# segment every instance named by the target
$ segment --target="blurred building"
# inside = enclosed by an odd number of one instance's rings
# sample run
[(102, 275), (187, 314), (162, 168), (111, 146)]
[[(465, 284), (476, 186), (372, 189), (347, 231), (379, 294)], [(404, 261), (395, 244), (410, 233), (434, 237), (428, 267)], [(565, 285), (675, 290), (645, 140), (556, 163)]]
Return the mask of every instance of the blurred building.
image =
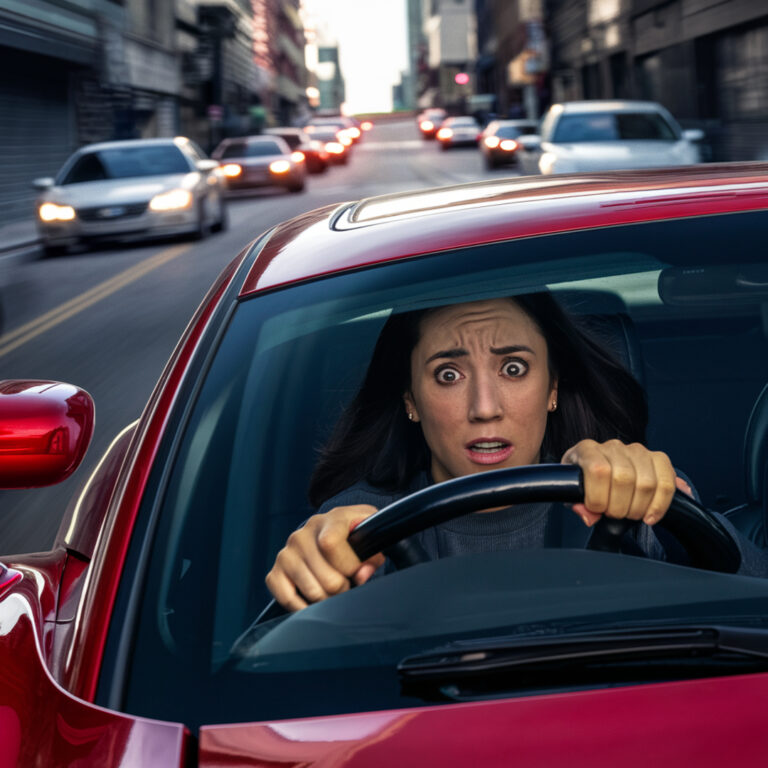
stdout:
[(317, 64), (315, 72), (319, 94), (319, 100), (318, 109), (324, 111), (340, 111), (345, 100), (345, 84), (339, 61), (339, 49), (337, 45), (319, 45), (317, 49)]
[(466, 112), (470, 97), (475, 93), (475, 66), (477, 51), (476, 22), (473, 0), (422, 0), (423, 30), (426, 43), (426, 73), (418, 101), (419, 107), (442, 106), (454, 112)]
[(121, 31), (127, 22), (127, 7), (105, 0), (63, 6), (54, 0), (39, 0), (34, 4), (8, 0), (0, 0), (0, 68), (5, 75), (0, 81), (0, 161), (3, 171), (0, 181), (0, 225), (31, 215), (35, 194), (30, 186), (33, 178), (54, 175), (71, 151), (92, 136), (109, 137), (115, 128), (115, 110), (129, 105), (121, 95), (102, 97), (102, 84), (108, 85), (115, 72), (113, 63), (123, 49)]
[(475, 0), (478, 36), (478, 57), (476, 65), (478, 112), (495, 113), (503, 116), (537, 118), (548, 95), (548, 47), (546, 37), (546, 10), (543, 0)]
[(548, 0), (548, 26), (552, 43), (552, 100), (623, 97), (652, 99), (663, 103), (687, 127), (701, 127), (705, 131), (708, 160), (768, 159), (768, 4), (763, 0), (611, 0), (593, 0), (577, 3), (567, 0)]
[(407, 109), (416, 109), (419, 95), (426, 87), (426, 79), (428, 70), (426, 64), (426, 42), (424, 37), (422, 0), (406, 0), (407, 44), (409, 63), (409, 70), (407, 82), (403, 78), (404, 91), (402, 95), (403, 106)]

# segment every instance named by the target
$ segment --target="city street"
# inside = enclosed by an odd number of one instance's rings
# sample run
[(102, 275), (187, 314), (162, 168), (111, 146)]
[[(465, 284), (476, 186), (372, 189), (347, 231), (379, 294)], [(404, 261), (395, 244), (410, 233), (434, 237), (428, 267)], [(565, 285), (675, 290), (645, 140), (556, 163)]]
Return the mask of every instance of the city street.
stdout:
[(0, 341), (0, 369), (3, 378), (53, 379), (76, 384), (90, 392), (96, 402), (96, 430), (87, 457), (78, 471), (65, 483), (50, 488), (0, 492), (0, 554), (47, 549), (52, 543), (64, 508), (116, 434), (139, 415), (183, 329), (218, 273), (240, 250), (265, 230), (309, 209), (368, 196), (515, 174), (514, 168), (485, 172), (479, 151), (473, 147), (442, 152), (436, 142), (423, 142), (412, 119), (380, 123), (355, 147), (348, 166), (335, 166), (324, 174), (309, 177), (306, 192), (296, 195), (281, 191), (266, 190), (230, 201), (230, 229), (197, 242), (161, 242), (137, 246), (113, 247), (26, 262), (18, 267), (3, 297), (5, 324)]

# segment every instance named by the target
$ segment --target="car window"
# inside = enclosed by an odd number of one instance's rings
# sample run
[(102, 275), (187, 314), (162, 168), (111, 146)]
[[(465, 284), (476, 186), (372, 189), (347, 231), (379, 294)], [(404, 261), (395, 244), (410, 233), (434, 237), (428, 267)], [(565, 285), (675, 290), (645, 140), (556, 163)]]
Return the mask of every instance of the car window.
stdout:
[(191, 165), (177, 146), (151, 146), (111, 148), (85, 154), (77, 160), (61, 181), (63, 185), (109, 179), (120, 179), (160, 175), (187, 173), (192, 170)]
[(289, 133), (291, 134), (282, 134), (281, 137), (291, 149), (297, 148), (302, 142), (301, 137), (297, 134)]
[(638, 113), (603, 113), (563, 114), (557, 124), (552, 141), (559, 143), (571, 143), (628, 140), (676, 140), (676, 135), (670, 126), (659, 113), (642, 112)]
[(267, 156), (272, 155), (284, 154), (283, 150), (277, 142), (265, 140), (256, 142), (233, 142), (227, 145), (221, 153), (220, 159), (224, 159)]
[[(434, 704), (401, 690), (396, 666), (405, 656), (452, 640), (517, 632), (529, 625), (557, 632), (561, 622), (643, 621), (656, 617), (726, 622), (733, 611), (748, 614), (757, 609), (747, 585), (768, 590), (768, 581), (722, 576), (663, 564), (675, 581), (644, 582), (633, 597), (606, 601), (584, 594), (583, 601), (532, 599), (525, 586), (534, 578), (557, 578), (558, 554), (547, 550), (447, 558), (385, 577), (261, 629), (252, 623), (269, 598), (263, 579), (287, 537), (313, 512), (306, 493), (319, 450), (363, 377), (380, 329), (391, 314), (471, 299), (516, 295), (546, 288), (585, 325), (599, 317), (625, 317), (639, 337), (650, 411), (648, 445), (665, 450), (692, 480), (706, 505), (723, 511), (744, 501), (741, 446), (749, 409), (768, 378), (768, 349), (761, 306), (750, 293), (766, 262), (760, 234), (768, 224), (768, 212), (716, 216), (708, 227), (695, 227), (685, 220), (599, 229), (464, 249), (323, 278), (240, 301), (204, 379), (193, 387), (192, 410), (165, 443), (140, 514), (131, 557), (147, 556), (130, 664), (126, 672), (125, 708), (133, 714), (194, 724), (288, 718)], [(627, 559), (617, 557), (602, 575), (608, 584)], [(440, 594), (425, 613), (415, 597)], [(701, 288), (720, 294), (696, 299)], [(728, 262), (738, 252), (739, 270)], [(663, 603), (674, 588), (674, 604)]]

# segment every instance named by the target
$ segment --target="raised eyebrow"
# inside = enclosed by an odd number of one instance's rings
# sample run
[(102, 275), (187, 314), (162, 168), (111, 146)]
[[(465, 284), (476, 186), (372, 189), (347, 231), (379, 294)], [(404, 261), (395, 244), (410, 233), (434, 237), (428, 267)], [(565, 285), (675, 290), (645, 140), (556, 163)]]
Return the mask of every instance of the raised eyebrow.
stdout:
[(428, 363), (439, 358), (447, 358), (452, 359), (466, 356), (469, 354), (467, 350), (463, 348), (454, 348), (452, 349), (439, 351), (430, 356), (425, 362)]
[(511, 345), (509, 346), (495, 348), (493, 347), (489, 349), (493, 354), (502, 355), (512, 354), (524, 351), (535, 355), (535, 351), (527, 345)]
[[(426, 361), (427, 363), (440, 358), (444, 358), (453, 359), (463, 357), (469, 354), (467, 350), (463, 348), (454, 348), (452, 349), (439, 351), (430, 356)], [(517, 353), (525, 351), (535, 355), (534, 350), (526, 345), (510, 345), (502, 347), (494, 347), (490, 348), (491, 353), (498, 355), (505, 355)]]

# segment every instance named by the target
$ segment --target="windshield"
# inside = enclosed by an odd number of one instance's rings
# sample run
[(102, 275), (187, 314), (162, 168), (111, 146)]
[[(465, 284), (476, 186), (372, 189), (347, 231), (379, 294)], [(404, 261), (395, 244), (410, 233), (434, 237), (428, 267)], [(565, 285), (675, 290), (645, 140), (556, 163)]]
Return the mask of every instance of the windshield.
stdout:
[(623, 113), (600, 113), (566, 114), (561, 117), (557, 124), (552, 141), (559, 143), (599, 142), (604, 141), (639, 140), (674, 141), (679, 137), (661, 114), (649, 112)]
[(266, 140), (255, 142), (234, 142), (227, 144), (218, 157), (222, 159), (256, 157), (285, 154), (279, 144), (273, 141)]
[(86, 153), (79, 157), (61, 181), (63, 185), (95, 181), (188, 173), (192, 170), (189, 162), (177, 146), (150, 146), (107, 149)]
[[(320, 451), (342, 411), (359, 387), (383, 324), (394, 314), (466, 301), (549, 291), (596, 340), (615, 351), (643, 385), (649, 404), (648, 446), (667, 452), (709, 508), (725, 512), (746, 502), (741, 451), (750, 410), (768, 377), (764, 308), (768, 293), (752, 286), (765, 285), (765, 252), (759, 234), (768, 223), (765, 212), (600, 229), (464, 249), (317, 280), (240, 302), (182, 430), (179, 449), (166, 458), (173, 468), (164, 493), (145, 502), (142, 520), (154, 533), (125, 700), (128, 712), (189, 723), (250, 721), (423, 705), (429, 700), (401, 692), (396, 665), (404, 658), (455, 640), (680, 622), (754, 623), (765, 614), (768, 581), (640, 558), (556, 547), (443, 558), (382, 577), (281, 620), (256, 628), (253, 622), (270, 598), (263, 579), (288, 536), (315, 511), (308, 499), (309, 481)], [(616, 322), (633, 341), (614, 346)]]

